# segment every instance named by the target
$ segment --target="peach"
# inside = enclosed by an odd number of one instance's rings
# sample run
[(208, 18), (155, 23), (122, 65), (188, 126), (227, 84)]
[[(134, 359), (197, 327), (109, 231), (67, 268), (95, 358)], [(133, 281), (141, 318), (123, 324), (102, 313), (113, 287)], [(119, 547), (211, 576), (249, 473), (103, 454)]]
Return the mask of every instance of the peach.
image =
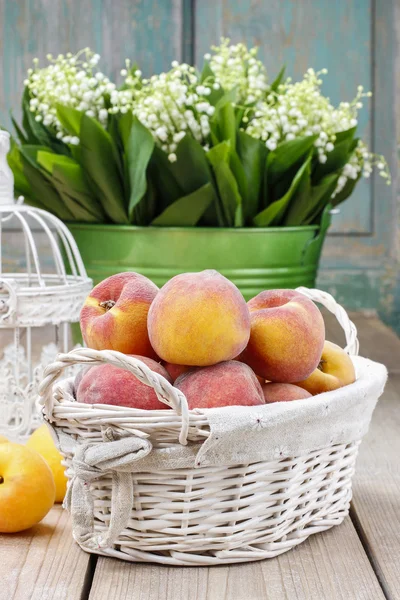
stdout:
[(151, 306), (148, 317), (148, 328), (151, 344), (156, 352), (163, 360), (175, 364), (193, 366), (208, 366), (235, 358), (246, 347), (250, 334), (250, 316), (245, 300), (236, 286), (215, 270), (206, 270), (198, 273), (188, 273), (177, 275), (163, 286)]
[(296, 385), (306, 390), (313, 395), (337, 389), (355, 382), (356, 376), (354, 366), (352, 361), (348, 354), (339, 346), (329, 341), (325, 341), (322, 353), (318, 367), (314, 370), (308, 378), (303, 381), (298, 382)]
[(157, 358), (149, 340), (147, 329), (147, 317), (150, 306), (158, 292), (158, 287), (147, 278), (139, 274), (131, 272), (127, 272), (114, 275), (104, 280), (95, 287), (87, 298), (81, 311), (80, 320), (82, 335), (87, 346), (97, 350), (110, 349), (115, 350), (128, 354), (136, 354), (153, 358)]
[(285, 383), (273, 383), (269, 382), (262, 385), (265, 401), (265, 403), (285, 402), (289, 401), (305, 399), (313, 396), (304, 389), (293, 384)]
[(163, 361), (165, 362), (162, 363), (172, 379), (172, 381), (174, 381), (182, 374), (188, 371), (192, 367), (184, 365), (179, 365)]
[(77, 373), (74, 380), (73, 385), (75, 396), (78, 389), (80, 383), (83, 377), (93, 366), (91, 365), (83, 365)]
[(246, 364), (236, 361), (226, 361), (215, 365), (202, 368), (195, 368), (181, 375), (176, 381), (174, 385), (184, 393), (188, 402), (189, 409), (198, 408), (208, 408), (237, 405), (251, 406), (264, 404), (264, 398), (260, 383), (252, 370)]
[[(0, 533), (15, 533), (29, 528), (41, 521), (53, 506), (55, 499), (56, 489), (53, 475), (47, 463), (37, 452), (22, 445), (11, 442), (0, 444)], [(6, 543), (4, 539), (2, 546)]]
[(295, 383), (307, 378), (317, 366), (320, 359), (325, 337), (325, 330), (323, 318), (317, 306), (310, 300), (299, 292), (284, 289), (263, 291), (248, 302), (251, 319), (251, 333), (248, 345), (240, 358), (252, 368), (256, 374), (272, 382), (287, 383)]
[[(79, 384), (76, 394), (77, 401), (90, 404), (95, 404), (97, 403), (136, 408), (144, 410), (157, 410), (170, 408), (159, 400), (153, 388), (139, 381), (133, 374), (126, 370), (109, 364), (98, 365), (91, 367), (83, 376)], [(155, 361), (146, 357), (140, 356), (133, 356), (141, 361), (153, 371), (164, 376), (169, 383), (172, 383), (170, 376), (164, 367)]]

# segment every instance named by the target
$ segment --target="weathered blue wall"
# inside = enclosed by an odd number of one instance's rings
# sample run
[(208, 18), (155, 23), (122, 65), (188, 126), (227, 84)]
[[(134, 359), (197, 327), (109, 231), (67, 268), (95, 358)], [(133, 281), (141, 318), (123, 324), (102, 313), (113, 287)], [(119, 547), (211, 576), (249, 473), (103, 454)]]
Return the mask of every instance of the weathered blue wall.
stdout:
[(295, 77), (301, 76), (309, 65), (318, 68), (327, 67), (329, 71), (324, 88), (334, 102), (352, 99), (359, 83), (374, 91), (374, 99), (364, 108), (360, 121), (363, 135), (375, 152), (385, 154), (393, 172), (393, 186), (389, 189), (378, 176), (360, 183), (354, 195), (335, 219), (325, 249), (319, 283), (352, 308), (375, 308), (400, 328), (400, 288), (398, 272), (396, 204), (396, 98), (395, 93), (396, 19), (400, 10), (395, 0), (87, 0), (0, 0), (0, 122), (7, 123), (9, 108), (17, 111), (25, 73), (35, 55), (44, 61), (45, 54), (72, 51), (89, 46), (102, 55), (102, 69), (116, 78), (126, 56), (135, 60), (146, 73), (168, 69), (173, 59), (201, 62), (210, 44), (216, 43), (222, 35), (260, 46), (260, 53), (272, 77), (285, 62), (288, 72)]

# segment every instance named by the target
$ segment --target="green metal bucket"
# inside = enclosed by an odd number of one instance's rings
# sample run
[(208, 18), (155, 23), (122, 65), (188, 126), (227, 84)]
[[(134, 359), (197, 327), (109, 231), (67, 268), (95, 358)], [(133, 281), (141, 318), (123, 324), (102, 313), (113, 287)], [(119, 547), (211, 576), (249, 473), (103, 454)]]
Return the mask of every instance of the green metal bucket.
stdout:
[(282, 288), (292, 288), (300, 286), (314, 287), (323, 241), (330, 221), (328, 217), (321, 226), (262, 228), (189, 228), (167, 227), (143, 227), (116, 225), (69, 223), (69, 227), (77, 243), (89, 276), (97, 283), (116, 273), (126, 271), (136, 271), (148, 277), (160, 286), (179, 273), (200, 271), (204, 269), (216, 269), (236, 284), (247, 300), (265, 289)]

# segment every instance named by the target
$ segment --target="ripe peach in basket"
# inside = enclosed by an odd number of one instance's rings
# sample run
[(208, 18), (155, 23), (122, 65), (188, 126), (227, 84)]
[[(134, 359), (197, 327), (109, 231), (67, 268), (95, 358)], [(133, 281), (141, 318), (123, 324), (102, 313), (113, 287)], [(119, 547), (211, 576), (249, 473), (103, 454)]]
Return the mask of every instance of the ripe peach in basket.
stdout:
[(267, 403), (284, 402), (305, 399), (313, 396), (309, 392), (302, 388), (293, 384), (285, 383), (273, 383), (269, 382), (262, 385), (265, 401)]
[(264, 398), (260, 383), (252, 370), (246, 365), (238, 361), (226, 361), (212, 366), (201, 368), (195, 368), (181, 375), (176, 381), (174, 385), (184, 393), (188, 402), (189, 409), (198, 408), (210, 408), (237, 405), (251, 406), (264, 404)]
[(318, 367), (314, 370), (308, 378), (303, 381), (298, 382), (297, 385), (314, 395), (337, 389), (355, 382), (356, 378), (353, 362), (346, 352), (339, 346), (326, 340)]
[(325, 336), (325, 330), (323, 318), (317, 306), (305, 296), (293, 290), (282, 290), (263, 291), (248, 302), (251, 319), (251, 333), (248, 345), (240, 358), (250, 366), (256, 374), (272, 382), (293, 383), (307, 378), (318, 365), (322, 352)]
[(190, 366), (182, 365), (175, 364), (163, 361), (165, 362), (162, 363), (172, 379), (172, 381), (174, 381), (182, 374), (186, 372), (191, 368)]
[[(76, 397), (78, 402), (90, 404), (106, 404), (136, 408), (144, 410), (152, 410), (169, 409), (167, 405), (158, 400), (157, 396), (153, 388), (141, 382), (130, 371), (107, 364), (91, 367), (83, 376), (77, 388)], [(143, 362), (153, 371), (162, 375), (169, 383), (173, 383), (165, 367), (155, 361), (146, 357), (138, 356), (132, 356)]]
[(198, 273), (187, 273), (175, 276), (163, 286), (151, 306), (148, 317), (148, 328), (151, 344), (158, 355), (165, 361), (175, 364), (193, 366), (207, 366), (235, 358), (246, 347), (250, 333), (250, 317), (248, 308), (242, 295), (236, 286), (215, 270), (206, 270)]
[(156, 358), (155, 353), (150, 344), (147, 329), (147, 317), (150, 305), (158, 292), (158, 287), (147, 278), (139, 274), (131, 272), (127, 272), (114, 275), (104, 280), (95, 287), (87, 298), (81, 312), (80, 321), (83, 338), (87, 346), (97, 350), (112, 349), (128, 354), (134, 354)]

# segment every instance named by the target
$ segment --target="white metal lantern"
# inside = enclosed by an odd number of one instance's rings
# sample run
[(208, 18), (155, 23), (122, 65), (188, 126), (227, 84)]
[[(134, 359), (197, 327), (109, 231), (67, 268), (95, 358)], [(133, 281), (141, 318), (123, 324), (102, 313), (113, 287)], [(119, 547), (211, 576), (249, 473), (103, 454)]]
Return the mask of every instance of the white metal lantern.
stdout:
[(78, 322), (81, 307), (92, 286), (92, 281), (88, 278), (77, 246), (67, 227), (57, 218), (46, 211), (15, 202), (13, 190), (13, 176), (6, 159), (10, 146), (9, 133), (0, 130), (0, 338), (0, 433), (15, 441), (24, 441), (39, 422), (39, 414), (36, 408), (37, 386), (44, 366), (53, 359), (59, 351), (67, 352), (72, 346), (70, 324)]

